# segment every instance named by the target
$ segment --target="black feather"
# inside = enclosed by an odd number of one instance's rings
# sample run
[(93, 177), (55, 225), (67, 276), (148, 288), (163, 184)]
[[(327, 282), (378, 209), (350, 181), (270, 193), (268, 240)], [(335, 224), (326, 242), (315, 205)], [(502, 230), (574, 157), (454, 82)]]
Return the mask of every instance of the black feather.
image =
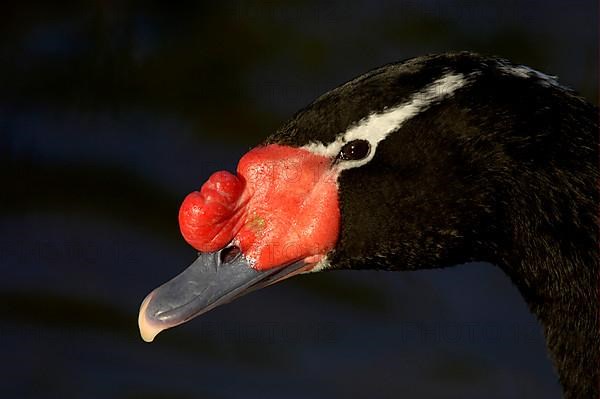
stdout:
[(266, 142), (300, 146), (313, 142), (329, 143), (367, 115), (401, 103), (449, 71), (477, 75), (469, 85), (410, 119), (380, 144), (372, 161), (361, 167), (343, 171), (339, 179), (339, 191), (342, 220), (340, 239), (330, 258), (332, 268), (406, 270), (449, 266), (472, 261), (486, 261), (498, 265), (509, 275), (543, 326), (548, 346), (567, 398), (598, 398), (600, 339), (598, 317), (598, 110), (569, 90), (533, 71), (526, 76), (509, 72), (514, 66), (505, 60), (463, 52), (422, 57), (376, 69), (329, 92), (298, 113)]

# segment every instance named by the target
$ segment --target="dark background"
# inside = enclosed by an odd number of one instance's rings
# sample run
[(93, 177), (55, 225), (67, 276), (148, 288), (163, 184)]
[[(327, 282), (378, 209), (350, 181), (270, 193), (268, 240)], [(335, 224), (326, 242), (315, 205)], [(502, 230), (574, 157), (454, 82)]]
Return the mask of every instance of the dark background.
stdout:
[(53, 2), (3, 2), (0, 11), (0, 382), (1, 398), (330, 398), (341, 397), (476, 398), (558, 398), (561, 391), (546, 354), (540, 328), (508, 278), (490, 264), (471, 264), (444, 270), (398, 273), (372, 272), (339, 272), (299, 277), (248, 296), (162, 335), (152, 344), (142, 343), (137, 330), (137, 307), (148, 292), (183, 269), (194, 257), (194, 251), (181, 239), (177, 224), (178, 205), (187, 193), (198, 188), (213, 170), (235, 168), (236, 160), (292, 114), (320, 94), (357, 75), (382, 64), (432, 52), (467, 49), (506, 57), (556, 76), (597, 105), (598, 69), (598, 1), (428, 1), (227, 2), (195, 3), (84, 1), (72, 6)]

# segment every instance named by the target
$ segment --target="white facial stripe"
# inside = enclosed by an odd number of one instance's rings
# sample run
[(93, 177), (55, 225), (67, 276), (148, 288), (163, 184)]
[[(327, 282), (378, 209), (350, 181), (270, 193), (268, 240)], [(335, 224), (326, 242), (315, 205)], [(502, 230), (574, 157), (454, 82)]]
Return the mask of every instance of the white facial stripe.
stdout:
[(341, 162), (338, 166), (340, 170), (358, 167), (368, 163), (374, 156), (378, 144), (408, 120), (426, 109), (431, 105), (454, 94), (454, 92), (469, 82), (469, 78), (459, 73), (449, 73), (424, 88), (423, 90), (415, 94), (407, 101), (397, 106), (387, 109), (380, 113), (374, 113), (361, 120), (344, 133), (338, 136), (335, 141), (327, 145), (320, 143), (312, 143), (302, 147), (314, 153), (334, 158), (339, 152), (344, 144), (353, 140), (360, 139), (369, 141), (371, 148), (369, 155), (362, 160)]

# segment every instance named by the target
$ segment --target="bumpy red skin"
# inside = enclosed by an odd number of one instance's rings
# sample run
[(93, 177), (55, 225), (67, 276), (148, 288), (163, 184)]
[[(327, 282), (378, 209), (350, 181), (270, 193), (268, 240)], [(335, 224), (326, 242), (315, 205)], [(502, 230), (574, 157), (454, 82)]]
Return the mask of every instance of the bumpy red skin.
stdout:
[(340, 216), (338, 203), (337, 174), (331, 167), (331, 159), (299, 148), (276, 145), (269, 145), (251, 150), (240, 159), (237, 170), (238, 177), (226, 171), (214, 173), (200, 190), (191, 193), (184, 200), (179, 213), (180, 228), (185, 240), (200, 252), (211, 252), (221, 249), (232, 241), (240, 246), (243, 254), (251, 261), (254, 268), (261, 270), (284, 266), (292, 262), (303, 259), (311, 263), (317, 261), (335, 246), (339, 232)]

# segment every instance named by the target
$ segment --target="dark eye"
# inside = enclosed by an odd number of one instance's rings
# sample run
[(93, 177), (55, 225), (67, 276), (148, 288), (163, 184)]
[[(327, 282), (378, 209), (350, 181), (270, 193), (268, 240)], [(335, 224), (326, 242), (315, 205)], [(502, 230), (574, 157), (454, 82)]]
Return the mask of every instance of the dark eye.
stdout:
[(366, 140), (358, 139), (349, 142), (344, 145), (337, 156), (337, 161), (355, 160), (359, 160), (363, 159), (369, 155), (370, 151), (370, 143)]

